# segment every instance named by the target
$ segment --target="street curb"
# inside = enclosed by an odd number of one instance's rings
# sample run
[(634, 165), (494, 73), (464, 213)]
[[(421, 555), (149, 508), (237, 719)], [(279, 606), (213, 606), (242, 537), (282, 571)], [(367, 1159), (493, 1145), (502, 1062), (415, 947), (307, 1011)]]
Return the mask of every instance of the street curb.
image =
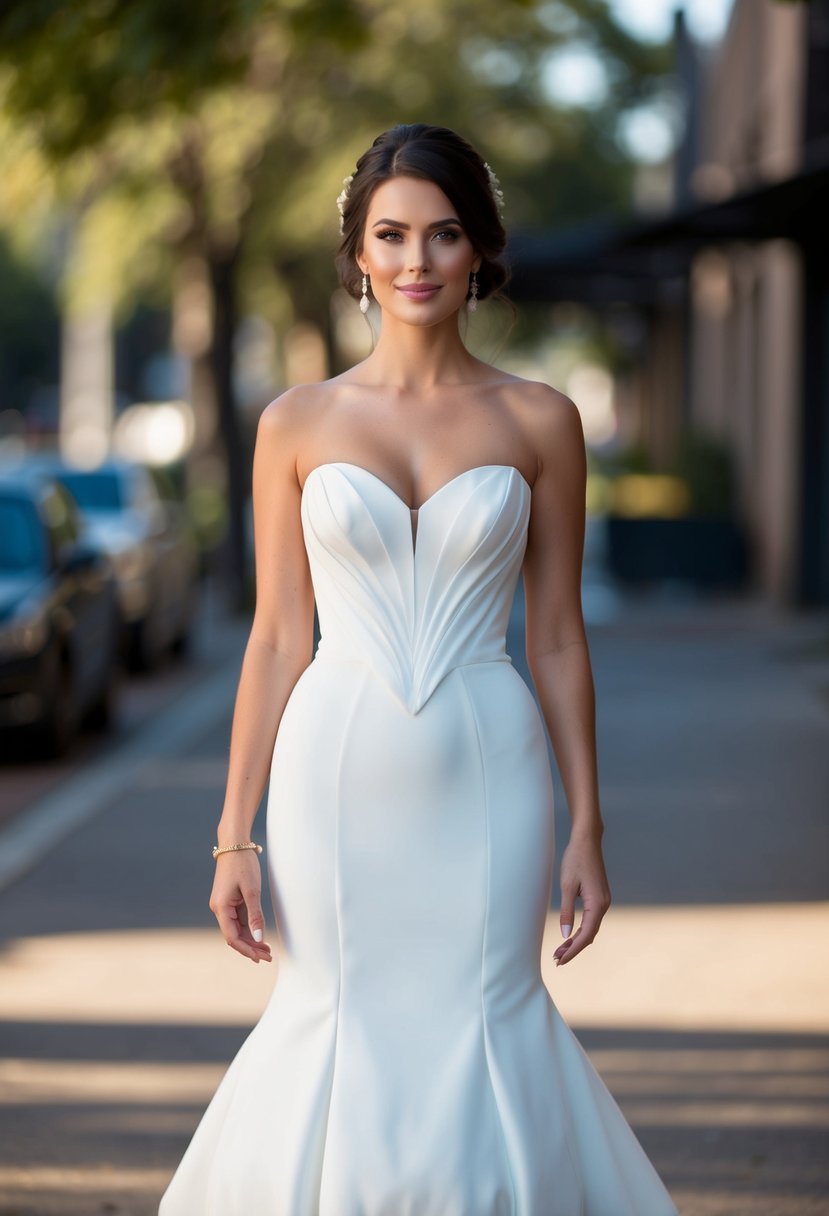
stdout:
[(0, 832), (0, 892), (4, 891), (36, 865), (44, 855), (56, 847), (74, 831), (104, 810), (124, 787), (134, 782), (147, 764), (169, 755), (212, 726), (230, 712), (241, 670), (241, 658), (235, 657), (206, 679), (192, 687), (156, 717), (140, 728), (137, 733), (92, 766), (75, 774), (24, 811)]

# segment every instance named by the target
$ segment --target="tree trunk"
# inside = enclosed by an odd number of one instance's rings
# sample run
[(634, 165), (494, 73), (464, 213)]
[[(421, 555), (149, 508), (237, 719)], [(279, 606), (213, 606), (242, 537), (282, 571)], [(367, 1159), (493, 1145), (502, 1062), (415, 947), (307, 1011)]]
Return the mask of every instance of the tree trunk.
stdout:
[(236, 274), (238, 269), (239, 251), (238, 245), (231, 249), (211, 253), (209, 257), (210, 280), (213, 294), (213, 325), (211, 349), (219, 427), (223, 443), (227, 472), (228, 512), (228, 531), (224, 547), (225, 557), (224, 565), (229, 581), (230, 602), (235, 610), (241, 612), (247, 608), (248, 544), (246, 521), (247, 480), (244, 468), (243, 446), (233, 380), (233, 349), (237, 318)]
[(113, 400), (113, 330), (111, 309), (104, 300), (95, 308), (76, 313), (64, 312), (62, 326), (59, 440), (63, 456), (74, 463), (92, 466), (105, 458), (111, 446), (114, 407)]
[(189, 370), (188, 394), (194, 415), (195, 429), (192, 452), (197, 461), (210, 455), (222, 456), (217, 433), (218, 414), (215, 391), (215, 378), (211, 355), (213, 328), (213, 287), (203, 247), (191, 231), (175, 247), (175, 267), (173, 279), (172, 344), (177, 355), (187, 362)]

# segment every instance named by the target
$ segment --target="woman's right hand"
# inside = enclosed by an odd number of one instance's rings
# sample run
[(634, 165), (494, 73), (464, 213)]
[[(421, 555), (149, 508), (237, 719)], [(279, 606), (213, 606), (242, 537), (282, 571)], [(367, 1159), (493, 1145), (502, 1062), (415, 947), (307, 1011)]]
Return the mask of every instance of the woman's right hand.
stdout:
[[(557, 965), (566, 964), (594, 940), (603, 918), (611, 904), (611, 894), (602, 853), (601, 834), (591, 831), (583, 834), (571, 830), (570, 840), (562, 856), (560, 878), (562, 901), (560, 920), (563, 935), (567, 939), (553, 953)], [(574, 935), (572, 931), (575, 921), (575, 903), (577, 895), (581, 898), (583, 906), (582, 921)]]
[(272, 961), (271, 946), (262, 940), (257, 941), (253, 935), (264, 936), (264, 920), (261, 907), (261, 870), (258, 856), (252, 849), (238, 852), (221, 854), (217, 859), (214, 882), (209, 905), (215, 916), (227, 944), (244, 956), (255, 962)]

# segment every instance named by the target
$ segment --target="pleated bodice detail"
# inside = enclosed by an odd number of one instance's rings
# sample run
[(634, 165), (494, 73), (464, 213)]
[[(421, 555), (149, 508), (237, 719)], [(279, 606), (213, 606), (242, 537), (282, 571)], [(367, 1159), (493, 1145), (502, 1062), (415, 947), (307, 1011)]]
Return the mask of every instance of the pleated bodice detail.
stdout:
[[(316, 657), (364, 660), (410, 712), (417, 715), (446, 675), (459, 665), (509, 659), (504, 645), (508, 618), (526, 545), (531, 493), (528, 483), (513, 465), (487, 465), (470, 468), (443, 485), (419, 507), (416, 539), (412, 537), (411, 509), (382, 479), (358, 465), (333, 461), (313, 468), (303, 487), (301, 516), (315, 594), (321, 635)], [(372, 500), (381, 497), (385, 510), (372, 509)]]

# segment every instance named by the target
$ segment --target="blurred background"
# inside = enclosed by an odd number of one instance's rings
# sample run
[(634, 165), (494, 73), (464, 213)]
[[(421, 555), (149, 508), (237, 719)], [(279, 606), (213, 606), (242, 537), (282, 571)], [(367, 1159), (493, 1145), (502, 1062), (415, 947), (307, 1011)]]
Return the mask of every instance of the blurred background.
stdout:
[(251, 553), (245, 523), (254, 427), (263, 405), (291, 383), (333, 375), (367, 353), (371, 331), (335, 283), (336, 197), (344, 176), (377, 132), (399, 121), (436, 120), (461, 129), (496, 168), (504, 185), (518, 323), (503, 349), (504, 317), (484, 309), (470, 338), (478, 353), (564, 389), (581, 408), (592, 457), (589, 508), (608, 522), (609, 563), (619, 575), (747, 582), (781, 604), (829, 603), (829, 441), (827, 437), (826, 252), (822, 228), (829, 122), (824, 4), (697, 0), (684, 8), (619, 0), (399, 5), (365, 2), (135, 3), (5, 3), (0, 36), (0, 441), (3, 452), (55, 444), (71, 462), (92, 466), (110, 452), (169, 470), (211, 569), (221, 559), (227, 592), (241, 604), (250, 602)]
[[(579, 405), (589, 452), (583, 599), (594, 665), (613, 912), (576, 966), (544, 977), (688, 1216), (808, 1216), (829, 1206), (829, 981), (824, 979), (829, 910), (829, 242), (829, 3), (813, 0), (419, 0), (418, 5), (362, 0), (6, 0), (0, 7), (0, 1135), (0, 1214), (150, 1213), (232, 1051), (261, 1008), (271, 982), (224, 957), (207, 911), (212, 835), (221, 805), (233, 697), (254, 598), (249, 473), (260, 411), (288, 385), (332, 376), (369, 353), (373, 333), (334, 275), (341, 182), (376, 134), (397, 122), (431, 121), (455, 127), (478, 147), (502, 181), (516, 316), (489, 301), (464, 323), (475, 354), (564, 390)], [(519, 591), (509, 648), (524, 675)], [(557, 783), (557, 840), (567, 840), (566, 801)]]

